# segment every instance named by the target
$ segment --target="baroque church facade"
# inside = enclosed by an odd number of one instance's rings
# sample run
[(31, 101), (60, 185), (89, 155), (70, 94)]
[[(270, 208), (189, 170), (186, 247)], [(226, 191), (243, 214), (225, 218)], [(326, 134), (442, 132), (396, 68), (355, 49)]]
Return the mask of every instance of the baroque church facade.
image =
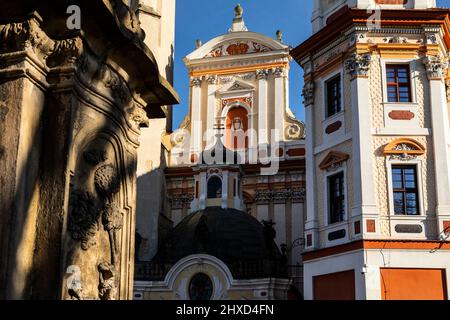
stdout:
[[(220, 207), (247, 213), (258, 221), (265, 221), (264, 227), (274, 238), (275, 245), (289, 265), (298, 263), (303, 267), (301, 292), (306, 300), (351, 299), (368, 300), (423, 299), (448, 299), (449, 293), (450, 176), (449, 75), (449, 10), (437, 8), (434, 0), (377, 1), (357, 0), (326, 1), (316, 0), (312, 17), (313, 35), (289, 53), (304, 70), (303, 97), (306, 110), (306, 133), (296, 129), (298, 124), (282, 101), (288, 101), (287, 77), (280, 62), (288, 69), (289, 57), (278, 33), (276, 42), (247, 31), (238, 8), (230, 33), (201, 45), (184, 59), (191, 76), (190, 112), (180, 129), (170, 136), (171, 155), (169, 167), (166, 171), (171, 220), (180, 222), (177, 232), (195, 233), (198, 228), (204, 240), (211, 226), (198, 213)], [(196, 272), (203, 276), (203, 288), (232, 288), (231, 280), (225, 286), (203, 266), (202, 247), (171, 270), (170, 275), (185, 274), (178, 286), (169, 288), (169, 276), (158, 283), (158, 289), (138, 281), (141, 298), (164, 298), (158, 290), (176, 291), (172, 298), (190, 298), (190, 285), (197, 283)], [(280, 159), (278, 173), (266, 176), (248, 169), (262, 166), (251, 164), (252, 146), (258, 145), (257, 158), (265, 141), (275, 146), (273, 155)], [(224, 146), (232, 159), (243, 149), (248, 149), (240, 169), (204, 163), (205, 152)], [(279, 281), (278, 292), (252, 293), (238, 286), (218, 296), (211, 292), (209, 298), (287, 298), (281, 292), (289, 288)], [(240, 129), (251, 131), (256, 128), (258, 133), (239, 140), (233, 135)], [(194, 231), (187, 226), (196, 214), (198, 223)], [(224, 263), (231, 276), (236, 273), (235, 265)], [(265, 128), (275, 129), (275, 136), (266, 136)], [(277, 276), (294, 281), (287, 272)], [(183, 274), (183, 263), (193, 268)], [(262, 68), (261, 64), (271, 64), (270, 68)]]
[[(173, 222), (173, 229), (162, 238), (151, 261), (137, 263), (135, 289), (135, 299), (191, 299), (206, 297), (212, 299), (286, 299), (289, 290), (302, 292), (301, 261), (305, 204), (305, 159), (304, 124), (296, 119), (289, 107), (289, 81), (290, 47), (282, 42), (282, 34), (278, 32), (275, 39), (249, 31), (244, 23), (242, 7), (237, 6), (232, 26), (227, 33), (202, 44), (198, 40), (196, 50), (183, 59), (190, 74), (190, 91), (189, 112), (179, 129), (162, 138), (169, 153), (166, 171), (167, 205), (166, 218)], [(206, 288), (203, 297), (194, 288), (202, 287)]]

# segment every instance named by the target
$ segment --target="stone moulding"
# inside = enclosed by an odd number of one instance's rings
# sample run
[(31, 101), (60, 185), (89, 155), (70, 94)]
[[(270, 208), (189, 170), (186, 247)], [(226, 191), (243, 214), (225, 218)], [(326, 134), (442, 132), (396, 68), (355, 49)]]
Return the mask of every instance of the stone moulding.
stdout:
[(328, 153), (328, 154), (324, 159), (319, 165), (320, 170), (331, 170), (337, 167), (342, 165), (343, 162), (347, 161), (350, 157), (349, 155), (341, 152), (336, 151), (332, 151)]
[(415, 114), (413, 112), (406, 110), (394, 110), (389, 113), (389, 117), (394, 120), (411, 120), (415, 118)]
[(402, 138), (395, 140), (385, 146), (384, 151), (384, 155), (400, 155), (404, 154), (418, 156), (425, 154), (426, 150), (420, 143), (412, 139)]

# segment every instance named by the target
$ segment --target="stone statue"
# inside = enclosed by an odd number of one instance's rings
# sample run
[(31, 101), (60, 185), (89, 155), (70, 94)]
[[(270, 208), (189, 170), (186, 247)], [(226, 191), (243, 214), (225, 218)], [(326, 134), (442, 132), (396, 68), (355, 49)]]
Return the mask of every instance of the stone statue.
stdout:
[(235, 18), (237, 19), (241, 19), (243, 17), (243, 13), (244, 11), (241, 5), (239, 4), (237, 4), (237, 5), (234, 10), (235, 10)]

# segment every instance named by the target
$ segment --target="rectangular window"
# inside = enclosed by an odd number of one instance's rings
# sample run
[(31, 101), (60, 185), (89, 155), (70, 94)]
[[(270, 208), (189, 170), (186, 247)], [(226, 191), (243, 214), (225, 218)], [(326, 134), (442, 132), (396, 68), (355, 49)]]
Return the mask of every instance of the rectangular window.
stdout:
[(327, 113), (327, 117), (330, 117), (342, 111), (341, 100), (341, 79), (340, 75), (337, 75), (337, 76), (331, 79), (326, 82), (326, 91)]
[(393, 195), (394, 205), (394, 213), (397, 215), (419, 215), (419, 205), (418, 192), (417, 173), (416, 166), (392, 166)]
[(386, 66), (386, 70), (387, 94), (388, 102), (412, 102), (411, 93), (410, 70), (409, 65), (403, 64), (396, 65), (390, 64)]
[(342, 172), (328, 178), (329, 196), (329, 224), (338, 223), (344, 221), (345, 215), (345, 203), (344, 180), (344, 173)]

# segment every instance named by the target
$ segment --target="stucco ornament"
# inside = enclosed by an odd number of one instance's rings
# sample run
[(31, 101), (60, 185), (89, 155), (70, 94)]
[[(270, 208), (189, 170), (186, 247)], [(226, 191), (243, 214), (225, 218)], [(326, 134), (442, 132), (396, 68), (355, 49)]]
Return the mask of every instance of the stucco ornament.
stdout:
[(354, 54), (346, 61), (345, 65), (347, 72), (353, 77), (367, 77), (370, 69), (370, 65), (371, 61), (372, 58), (370, 54)]
[(302, 96), (304, 100), (303, 102), (305, 106), (311, 105), (314, 104), (314, 100), (315, 96), (314, 92), (315, 86), (313, 81), (307, 81), (303, 87)]
[(442, 79), (446, 74), (447, 69), (449, 65), (449, 62), (448, 57), (445, 57), (441, 55), (437, 55), (435, 56), (428, 56), (423, 59), (423, 62), (425, 66), (427, 73), (428, 77), (430, 80), (435, 79)]
[(99, 219), (99, 212), (96, 208), (95, 199), (94, 195), (84, 191), (78, 190), (71, 193), (70, 211), (69, 215), (68, 228), (71, 233), (73, 239), (81, 242), (81, 247), (83, 250), (87, 250), (96, 244), (95, 237), (99, 227), (98, 221)]

